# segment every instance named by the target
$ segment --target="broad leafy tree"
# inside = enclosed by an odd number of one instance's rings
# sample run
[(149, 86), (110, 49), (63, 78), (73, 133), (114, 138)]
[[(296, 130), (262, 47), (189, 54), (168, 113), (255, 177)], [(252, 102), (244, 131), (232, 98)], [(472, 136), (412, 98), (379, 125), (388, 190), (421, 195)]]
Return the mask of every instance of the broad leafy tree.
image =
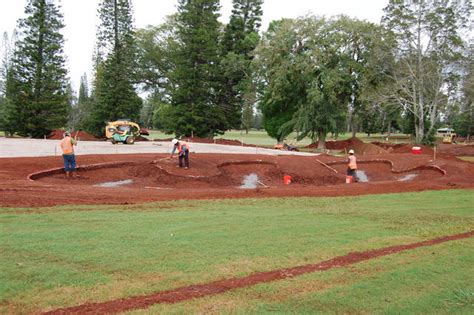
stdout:
[(467, 70), (464, 77), (462, 85), (463, 99), (459, 114), (454, 121), (454, 127), (456, 132), (462, 136), (470, 139), (474, 133), (474, 46), (471, 46), (467, 65)]
[(258, 86), (261, 97), (260, 104), (260, 109), (263, 115), (263, 125), (268, 134), (280, 143), (292, 130), (282, 130), (281, 126), (291, 120), (300, 102), (300, 97), (304, 92), (304, 87), (303, 80), (298, 69), (295, 67), (297, 55), (293, 53), (298, 43), (297, 35), (294, 30), (296, 26), (295, 22), (291, 20), (284, 20), (280, 21), (275, 21), (270, 24), (268, 31), (264, 33), (262, 40), (257, 49), (256, 53), (255, 66), (258, 71), (259, 82)]
[(393, 31), (398, 43), (395, 53), (395, 64), (391, 74), (393, 82), (392, 96), (403, 110), (413, 116), (414, 129), (417, 142), (428, 141), (435, 128), (443, 107), (446, 103), (448, 94), (456, 89), (460, 76), (460, 64), (464, 43), (461, 35), (468, 25), (473, 3), (469, 0), (390, 0), (388, 5), (385, 9), (384, 23), (387, 28)]
[(6, 96), (11, 105), (7, 115), (11, 128), (20, 135), (36, 137), (42, 137), (50, 132), (50, 130), (62, 127), (66, 124), (68, 115), (68, 104), (67, 87), (68, 83), (63, 50), (64, 39), (60, 32), (63, 27), (63, 18), (54, 0), (28, 0), (25, 10), (26, 18), (20, 20), (18, 24), (19, 30), (19, 35), (10, 69), (8, 73), (6, 88)]
[(294, 20), (283, 20), (272, 24), (257, 51), (257, 61), (262, 72), (263, 96), (261, 102), (265, 128), (270, 135), (281, 141), (291, 132), (297, 131), (299, 140), (307, 136), (314, 140), (319, 139), (320, 147), (325, 148), (325, 140), (327, 133), (338, 133), (344, 130), (346, 116), (349, 107), (354, 115), (361, 109), (365, 101), (364, 97), (377, 85), (377, 69), (371, 67), (369, 55), (378, 43), (372, 38), (378, 38), (378, 28), (372, 24), (343, 17), (329, 20), (310, 16)]
[(102, 0), (99, 7), (100, 24), (97, 31), (96, 72), (93, 100), (94, 101), (89, 118), (85, 124), (90, 132), (96, 135), (103, 135), (106, 122), (124, 118), (138, 120), (142, 103), (141, 98), (137, 95), (134, 85), (136, 81), (136, 65), (137, 51), (133, 24), (131, 4), (129, 0)]
[(159, 93), (166, 91), (170, 91), (173, 87), (173, 83), (170, 79), (171, 74), (175, 69), (175, 62), (174, 57), (176, 56), (179, 45), (177, 38), (177, 26), (176, 15), (172, 15), (167, 17), (164, 23), (157, 26), (151, 26), (137, 31), (138, 59), (138, 81), (146, 92)]

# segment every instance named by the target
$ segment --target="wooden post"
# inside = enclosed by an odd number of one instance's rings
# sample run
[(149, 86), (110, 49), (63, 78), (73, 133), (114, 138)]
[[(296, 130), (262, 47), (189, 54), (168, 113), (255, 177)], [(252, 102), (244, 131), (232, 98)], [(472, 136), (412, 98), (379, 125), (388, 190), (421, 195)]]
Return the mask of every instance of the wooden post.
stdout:
[(434, 146), (434, 150), (433, 153), (434, 155), (433, 160), (436, 161), (436, 148), (438, 147)]

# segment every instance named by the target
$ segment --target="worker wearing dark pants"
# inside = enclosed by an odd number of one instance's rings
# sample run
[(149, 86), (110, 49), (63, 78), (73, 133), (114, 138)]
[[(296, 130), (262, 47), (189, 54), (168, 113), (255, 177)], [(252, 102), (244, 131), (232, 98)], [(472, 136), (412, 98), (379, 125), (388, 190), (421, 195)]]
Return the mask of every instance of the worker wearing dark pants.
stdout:
[(179, 167), (183, 167), (183, 159), (184, 161), (185, 170), (189, 168), (189, 150), (185, 149), (179, 155)]
[(350, 149), (349, 152), (347, 174), (348, 176), (352, 176), (354, 182), (358, 182), (357, 171), (357, 165), (356, 158), (354, 154), (354, 150)]
[(178, 167), (183, 167), (183, 159), (184, 161), (184, 168), (187, 169), (189, 168), (189, 145), (184, 141), (182, 141), (175, 139), (172, 140), (173, 148), (170, 158), (172, 158), (174, 153), (177, 149), (179, 157), (179, 163)]

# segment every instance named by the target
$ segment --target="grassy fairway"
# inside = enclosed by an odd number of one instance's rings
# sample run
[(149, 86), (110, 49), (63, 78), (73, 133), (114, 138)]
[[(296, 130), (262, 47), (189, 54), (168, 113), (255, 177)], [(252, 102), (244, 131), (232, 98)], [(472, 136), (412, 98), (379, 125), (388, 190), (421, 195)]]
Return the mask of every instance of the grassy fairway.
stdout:
[[(245, 131), (231, 130), (233, 131), (227, 131), (224, 135), (214, 137), (216, 138), (220, 138), (232, 140), (238, 140), (247, 144), (269, 147), (273, 147), (276, 143), (276, 140), (270, 137), (264, 130), (258, 131), (253, 130), (246, 134)], [(296, 132), (287, 137), (286, 142), (291, 143), (299, 147), (303, 147), (311, 144), (311, 139), (306, 138), (298, 142), (296, 140)], [(358, 133), (356, 137), (366, 142), (379, 141), (383, 141), (383, 136), (379, 134), (372, 135), (369, 139), (365, 133)], [(149, 138), (152, 139), (168, 139), (174, 137), (174, 135), (165, 134), (159, 131), (151, 130)], [(393, 143), (410, 142), (408, 135), (397, 134), (393, 134), (393, 139), (391, 139)], [(336, 140), (342, 140), (350, 138), (353, 135), (349, 133), (343, 133), (338, 136)], [(329, 134), (327, 140), (335, 140)]]
[(474, 162), (474, 156), (460, 156), (462, 157), (458, 157), (458, 158), (463, 160), (465, 161)]
[[(239, 277), (255, 272), (315, 263), (346, 253), (414, 242), (474, 230), (474, 191), (451, 190), (445, 191), (338, 198), (300, 198), (170, 202), (128, 206), (75, 206), (33, 209), (0, 209), (1, 230), (0, 257), (0, 313), (25, 313), (145, 294), (224, 278)], [(147, 310), (135, 313), (263, 313), (276, 311), (282, 313), (472, 313), (474, 305), (472, 275), (474, 271), (474, 238), (413, 250), (356, 264), (352, 266), (232, 291), (224, 294), (171, 305), (156, 305)]]

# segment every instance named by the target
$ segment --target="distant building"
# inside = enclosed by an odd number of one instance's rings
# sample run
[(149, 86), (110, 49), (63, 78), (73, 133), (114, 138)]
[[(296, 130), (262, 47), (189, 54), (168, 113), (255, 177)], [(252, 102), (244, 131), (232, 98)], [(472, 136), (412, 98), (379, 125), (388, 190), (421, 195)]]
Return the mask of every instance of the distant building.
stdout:
[(445, 128), (441, 128), (437, 129), (437, 136), (443, 137), (444, 136), (448, 134), (454, 134), (454, 129), (447, 127), (443, 127)]

